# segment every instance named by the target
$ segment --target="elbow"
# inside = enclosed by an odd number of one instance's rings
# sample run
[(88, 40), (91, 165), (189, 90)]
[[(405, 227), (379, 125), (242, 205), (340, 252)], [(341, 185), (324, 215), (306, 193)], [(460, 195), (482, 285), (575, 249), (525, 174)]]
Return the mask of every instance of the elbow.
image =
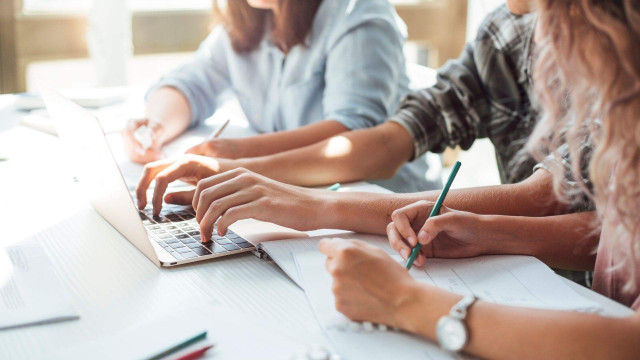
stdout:
[(530, 216), (536, 216), (540, 217), (561, 215), (567, 213), (569, 209), (568, 205), (562, 202), (556, 195), (553, 186), (553, 176), (547, 171), (541, 168), (528, 178), (517, 184), (512, 185), (516, 193), (525, 194), (529, 199), (528, 203), (532, 206)]
[(375, 162), (372, 162), (369, 166), (365, 166), (362, 171), (363, 177), (364, 179), (375, 180), (387, 180), (393, 178), (398, 172), (404, 163), (405, 162), (398, 162), (379, 161)]

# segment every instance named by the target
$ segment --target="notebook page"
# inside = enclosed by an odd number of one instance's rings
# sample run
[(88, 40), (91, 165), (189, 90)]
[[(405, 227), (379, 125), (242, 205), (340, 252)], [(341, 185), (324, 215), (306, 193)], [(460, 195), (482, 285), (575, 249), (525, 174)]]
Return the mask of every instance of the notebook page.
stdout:
[[(317, 251), (302, 251), (294, 254), (294, 261), (299, 272), (301, 284), (316, 316), (328, 337), (332, 342), (341, 356), (347, 359), (359, 359), (364, 358), (372, 360), (384, 360), (397, 358), (400, 353), (403, 359), (470, 359), (465, 354), (451, 354), (442, 350), (434, 342), (406, 333), (383, 328), (372, 324), (363, 325), (351, 322), (342, 314), (335, 310), (335, 299), (331, 290), (332, 280), (325, 268), (325, 256)], [(421, 276), (418, 270), (415, 275)]]
[[(551, 269), (535, 258), (526, 256), (484, 256), (470, 259), (430, 259), (425, 267), (411, 269), (410, 274), (417, 280), (460, 294), (472, 293), (482, 300), (506, 305), (561, 310), (596, 311), (602, 309), (599, 304), (583, 297), (565, 284)], [(332, 279), (325, 267), (326, 256), (314, 250), (301, 250), (293, 253), (294, 261), (299, 274), (299, 279), (316, 317), (327, 334), (341, 354), (347, 358), (387, 359), (393, 356), (390, 349), (402, 349), (402, 358), (413, 359), (450, 359), (453, 355), (443, 352), (431, 342), (398, 332), (386, 330), (371, 324), (355, 324), (335, 309), (335, 298), (331, 290)], [(405, 262), (398, 255), (393, 256), (400, 263)]]
[[(536, 258), (528, 256), (505, 255), (492, 255), (474, 258), (462, 259), (430, 259), (423, 268), (412, 269), (412, 274), (418, 281), (425, 282), (461, 295), (472, 294), (483, 300), (494, 303), (515, 306), (555, 310), (598, 311), (602, 309), (601, 305), (580, 295), (563, 282), (550, 268)], [(397, 255), (398, 261), (403, 260)]]
[[(415, 279), (461, 295), (472, 294), (485, 301), (504, 305), (559, 310), (596, 311), (601, 310), (601, 305), (580, 295), (563, 282), (553, 271), (537, 259), (527, 256), (505, 256), (496, 255), (465, 259), (430, 259), (423, 268), (412, 267), (410, 273)], [(311, 304), (322, 325), (326, 328), (348, 328), (348, 320), (335, 310), (333, 293), (331, 291), (332, 280), (325, 268), (325, 256), (317, 251), (298, 251), (293, 254), (299, 274), (300, 281)], [(401, 264), (404, 263), (403, 259), (394, 254), (394, 258)]]
[[(267, 253), (272, 259), (298, 286), (302, 287), (298, 271), (292, 254), (297, 252), (310, 251), (317, 251), (319, 241), (328, 236), (317, 236), (308, 238), (283, 240), (265, 242), (260, 244), (260, 249)], [(364, 234), (350, 233), (346, 234), (330, 235), (331, 238), (351, 239), (364, 241), (384, 249), (390, 254), (394, 252), (385, 236)]]

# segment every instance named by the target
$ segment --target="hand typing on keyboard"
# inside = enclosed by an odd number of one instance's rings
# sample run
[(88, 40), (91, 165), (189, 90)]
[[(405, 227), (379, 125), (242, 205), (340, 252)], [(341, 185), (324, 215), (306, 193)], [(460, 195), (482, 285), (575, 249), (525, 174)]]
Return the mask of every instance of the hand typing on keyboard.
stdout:
[(236, 169), (204, 179), (198, 182), (193, 200), (193, 207), (196, 211), (196, 218), (199, 223), (204, 240), (210, 240), (209, 235), (214, 231), (214, 227), (217, 221), (217, 235), (224, 236), (227, 232), (229, 226), (239, 220), (251, 218), (258, 220), (267, 221), (298, 230), (311, 230), (321, 228), (332, 228), (329, 226), (331, 216), (322, 212), (328, 202), (327, 198), (334, 196), (336, 192), (310, 189), (284, 184), (244, 169)]
[[(170, 183), (180, 180), (194, 184), (198, 181), (226, 170), (226, 161), (223, 159), (215, 159), (202, 156), (192, 155), (184, 155), (178, 158), (162, 160), (147, 164), (140, 179), (136, 192), (138, 205), (139, 209), (144, 209), (147, 204), (147, 190), (155, 179), (155, 187), (152, 200), (153, 210), (154, 215), (159, 215), (162, 209), (164, 195)], [(193, 191), (174, 193), (164, 199), (168, 203), (174, 203), (186, 205), (191, 203)]]
[(169, 205), (158, 215), (154, 216), (150, 207), (139, 211), (140, 217), (146, 229), (148, 236), (171, 255), (178, 260), (190, 259), (203, 256), (216, 255), (231, 252), (237, 252), (254, 247), (253, 245), (231, 230), (224, 237), (218, 235), (210, 236), (212, 241), (203, 243), (199, 226), (195, 219), (195, 213), (191, 207)]

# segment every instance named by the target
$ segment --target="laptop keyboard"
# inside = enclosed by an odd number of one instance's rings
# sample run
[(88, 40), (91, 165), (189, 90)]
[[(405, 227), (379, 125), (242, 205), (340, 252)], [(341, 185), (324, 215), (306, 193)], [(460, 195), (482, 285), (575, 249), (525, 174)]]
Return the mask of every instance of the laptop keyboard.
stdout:
[(143, 210), (138, 211), (150, 239), (162, 247), (171, 255), (178, 260), (190, 259), (213, 254), (221, 254), (255, 247), (230, 229), (225, 236), (217, 236), (217, 223), (214, 232), (211, 243), (203, 244), (201, 239), (200, 228), (195, 218), (195, 214), (192, 208), (165, 204), (161, 213), (157, 216), (153, 216), (152, 207), (148, 206)]

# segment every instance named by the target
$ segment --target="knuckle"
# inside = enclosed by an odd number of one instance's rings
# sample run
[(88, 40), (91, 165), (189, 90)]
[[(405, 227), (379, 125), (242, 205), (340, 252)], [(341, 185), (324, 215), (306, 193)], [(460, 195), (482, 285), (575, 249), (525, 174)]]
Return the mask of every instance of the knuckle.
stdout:
[(337, 295), (340, 295), (344, 293), (345, 287), (343, 283), (343, 282), (338, 279), (339, 280), (334, 280), (332, 284), (332, 292)]
[(343, 268), (339, 266), (334, 266), (329, 269), (328, 270), (334, 279), (333, 287), (335, 288), (339, 285), (339, 281), (338, 279), (342, 277), (345, 273)]
[(199, 199), (200, 203), (204, 204), (205, 201), (209, 198), (212, 191), (208, 188), (206, 189), (205, 189), (200, 192)]
[(350, 261), (357, 257), (359, 249), (355, 246), (351, 245), (349, 245), (339, 251), (339, 256), (341, 260), (349, 262)]
[(233, 219), (238, 215), (238, 211), (236, 208), (232, 208), (224, 212), (224, 218), (229, 219)]
[(222, 205), (220, 201), (221, 200), (216, 200), (212, 202), (211, 203), (209, 207), (211, 209), (216, 210), (220, 209), (221, 205)]
[(166, 175), (158, 175), (160, 176), (156, 176), (155, 180), (156, 182), (156, 186), (161, 185), (163, 185), (167, 183), (168, 181), (168, 179)]
[(238, 176), (239, 179), (249, 184), (256, 184), (256, 177), (251, 173), (245, 172)]
[(259, 201), (262, 207), (266, 208), (267, 209), (273, 209), (277, 206), (276, 201), (276, 200), (266, 197), (264, 197)]
[(265, 185), (257, 183), (251, 186), (252, 191), (253, 191), (260, 194), (264, 194), (266, 191)]
[(335, 303), (335, 307), (337, 311), (341, 313), (346, 315), (349, 311), (348, 303), (337, 296), (336, 295)]

